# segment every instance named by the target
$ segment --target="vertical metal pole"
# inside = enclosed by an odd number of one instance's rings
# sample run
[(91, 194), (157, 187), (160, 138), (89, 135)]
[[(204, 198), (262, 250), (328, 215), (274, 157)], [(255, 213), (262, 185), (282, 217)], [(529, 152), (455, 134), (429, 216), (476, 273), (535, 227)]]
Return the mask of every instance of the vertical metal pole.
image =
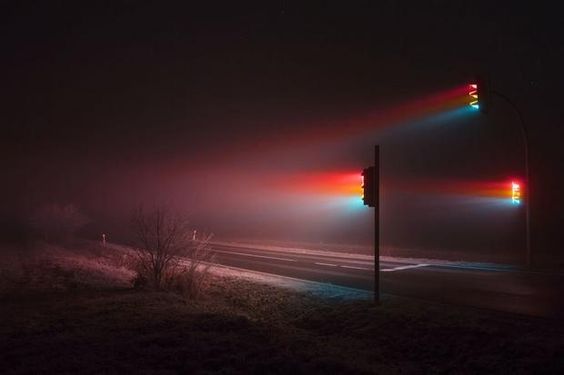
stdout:
[(374, 208), (374, 301), (379, 304), (380, 300), (380, 149), (378, 144), (375, 147), (374, 172), (374, 199), (375, 203)]
[(524, 193), (525, 207), (525, 265), (527, 270), (531, 270), (533, 266), (531, 243), (530, 205), (531, 199), (531, 185), (529, 161), (529, 137), (522, 113), (509, 97), (495, 90), (491, 90), (492, 94), (496, 95), (510, 105), (510, 106), (516, 113), (519, 119), (520, 131), (522, 138), (524, 150), (524, 159), (525, 179), (523, 193)]
[(527, 270), (531, 270), (533, 266), (532, 258), (531, 243), (530, 213), (531, 191), (531, 184), (529, 166), (529, 162), (528, 139), (525, 131), (524, 139), (525, 141), (525, 192), (525, 211), (526, 251), (526, 266)]

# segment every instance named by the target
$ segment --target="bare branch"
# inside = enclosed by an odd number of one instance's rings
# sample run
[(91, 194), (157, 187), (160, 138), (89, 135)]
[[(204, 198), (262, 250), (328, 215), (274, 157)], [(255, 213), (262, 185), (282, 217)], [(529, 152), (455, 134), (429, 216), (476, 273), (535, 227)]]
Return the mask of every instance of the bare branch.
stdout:
[(212, 235), (207, 235), (199, 240), (192, 240), (193, 229), (189, 225), (185, 217), (171, 214), (170, 210), (160, 207), (152, 211), (146, 212), (141, 206), (132, 214), (132, 223), (136, 240), (137, 266), (138, 280), (145, 285), (157, 288), (164, 288), (173, 287), (189, 298), (197, 297), (205, 284), (214, 255), (209, 246)]

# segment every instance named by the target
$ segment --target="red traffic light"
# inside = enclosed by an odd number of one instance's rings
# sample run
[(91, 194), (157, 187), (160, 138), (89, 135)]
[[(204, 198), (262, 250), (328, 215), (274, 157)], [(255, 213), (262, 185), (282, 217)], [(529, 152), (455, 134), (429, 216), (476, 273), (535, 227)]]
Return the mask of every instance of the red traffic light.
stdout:
[(517, 205), (520, 204), (521, 200), (521, 187), (520, 183), (513, 181), (512, 180), (511, 187), (511, 191), (512, 203)]
[(474, 109), (480, 110), (480, 112), (486, 113), (488, 108), (489, 100), (489, 85), (487, 80), (482, 78), (478, 78), (472, 83), (468, 85), (468, 89), (467, 93), (468, 99), (468, 105)]
[(362, 198), (364, 205), (371, 207), (375, 207), (376, 203), (375, 174), (375, 169), (374, 166), (363, 169), (362, 174)]
[(470, 84), (468, 89), (469, 103), (470, 106), (475, 109), (479, 109), (480, 108), (479, 99), (479, 95), (478, 84), (476, 83), (472, 83), (474, 84)]

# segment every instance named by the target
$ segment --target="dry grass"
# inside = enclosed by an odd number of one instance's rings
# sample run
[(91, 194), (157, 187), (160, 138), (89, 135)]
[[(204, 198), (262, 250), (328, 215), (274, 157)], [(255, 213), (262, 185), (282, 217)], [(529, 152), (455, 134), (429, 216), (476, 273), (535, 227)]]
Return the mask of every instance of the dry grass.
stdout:
[(129, 287), (134, 274), (129, 267), (128, 255), (124, 251), (103, 247), (93, 243), (85, 242), (71, 249), (43, 243), (38, 244), (32, 249), (25, 250), (21, 249), (2, 253), (0, 269), (0, 291), (5, 293), (22, 291), (21, 289), (51, 291), (55, 290), (62, 291), (73, 289), (107, 289)]
[[(318, 299), (307, 295), (232, 278), (213, 278), (203, 299), (188, 301), (177, 293), (137, 291), (120, 283), (118, 276), (114, 284), (95, 283), (96, 278), (87, 278), (93, 285), (50, 289), (22, 288), (17, 293), (0, 293), (0, 367), (3, 373), (255, 373), (305, 374), (318, 373), (415, 373), (432, 372), (455, 373), (564, 373), (564, 332), (556, 322), (425, 303), (388, 296), (380, 307), (367, 302), (342, 302)], [(86, 258), (99, 261), (97, 270), (103, 273), (110, 267), (119, 268), (107, 258), (106, 249), (95, 249)], [(76, 261), (77, 270), (69, 280), (76, 280), (79, 269), (86, 269), (84, 263)]]

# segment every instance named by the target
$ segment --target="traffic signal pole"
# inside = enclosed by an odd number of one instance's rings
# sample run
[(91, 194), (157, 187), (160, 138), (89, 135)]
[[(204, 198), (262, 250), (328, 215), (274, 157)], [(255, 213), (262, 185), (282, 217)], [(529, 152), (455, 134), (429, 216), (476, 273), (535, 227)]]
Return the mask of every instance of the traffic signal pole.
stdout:
[[(475, 108), (479, 108), (482, 113), (487, 113), (490, 103), (490, 96), (494, 95), (501, 99), (511, 107), (513, 111), (517, 114), (519, 121), (520, 132), (522, 139), (524, 155), (524, 182), (522, 190), (524, 194), (525, 212), (525, 266), (527, 270), (531, 270), (533, 266), (531, 238), (531, 224), (530, 226), (531, 217), (530, 213), (531, 209), (531, 184), (529, 160), (529, 136), (522, 113), (512, 100), (501, 92), (490, 89), (490, 84), (488, 79), (483, 77), (478, 77), (476, 84), (472, 84), (469, 94), (471, 98), (470, 105)], [(477, 103), (478, 107), (475, 106)]]
[(491, 90), (491, 93), (505, 101), (512, 108), (519, 118), (520, 131), (523, 143), (525, 180), (523, 192), (525, 197), (525, 245), (526, 249), (525, 260), (526, 269), (531, 270), (533, 265), (532, 262), (531, 237), (530, 218), (531, 185), (529, 163), (529, 137), (522, 113), (514, 103), (505, 95), (495, 90)]
[(380, 303), (380, 150), (379, 145), (375, 145), (373, 182), (374, 196), (374, 303)]
[(371, 208), (374, 208), (374, 223), (373, 227), (374, 233), (374, 279), (373, 296), (375, 304), (380, 302), (380, 217), (380, 152), (379, 145), (375, 145), (374, 152), (374, 165), (362, 170), (362, 196), (363, 204)]

